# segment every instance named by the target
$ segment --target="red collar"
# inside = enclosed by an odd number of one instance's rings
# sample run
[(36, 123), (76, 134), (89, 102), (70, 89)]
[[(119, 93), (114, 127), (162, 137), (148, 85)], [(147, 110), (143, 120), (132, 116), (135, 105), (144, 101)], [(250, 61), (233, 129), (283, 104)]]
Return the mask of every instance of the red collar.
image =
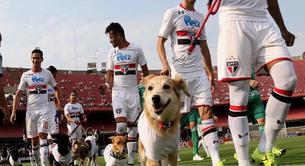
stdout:
[(159, 128), (162, 129), (167, 129), (172, 128), (170, 127), (174, 124), (175, 120), (174, 120), (170, 122), (164, 122), (160, 121), (159, 124)]

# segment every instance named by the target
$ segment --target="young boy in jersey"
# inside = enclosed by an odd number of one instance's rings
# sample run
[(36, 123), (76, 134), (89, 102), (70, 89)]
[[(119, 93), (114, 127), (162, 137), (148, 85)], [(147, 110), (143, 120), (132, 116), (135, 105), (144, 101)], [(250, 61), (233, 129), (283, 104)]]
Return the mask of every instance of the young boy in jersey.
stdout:
[[(3, 124), (7, 124), (9, 122), (10, 114), (9, 109), (8, 111), (7, 103), (4, 93), (2, 78), (3, 74), (2, 63), (2, 55), (0, 51), (0, 105), (2, 109), (4, 116), (3, 121), (2, 119)], [(0, 47), (1, 49), (2, 36), (0, 32)]]
[(77, 92), (74, 90), (70, 92), (69, 101), (70, 102), (66, 104), (64, 108), (64, 113), (67, 120), (67, 126), (70, 139), (72, 142), (72, 147), (76, 140), (80, 140), (82, 137), (82, 128), (81, 123), (83, 122), (87, 122), (87, 119), (84, 113), (84, 112), (83, 108), (81, 104), (77, 102)]
[(126, 40), (124, 30), (119, 23), (112, 23), (106, 28), (105, 32), (109, 37), (111, 44), (112, 42), (113, 48), (109, 52), (108, 56), (107, 69), (107, 76), (106, 81), (108, 88), (112, 89), (112, 100), (113, 112), (116, 123), (116, 133), (121, 135), (125, 135), (129, 130), (128, 137), (127, 147), (128, 155), (128, 164), (133, 166), (136, 149), (137, 133), (137, 127), (132, 125), (138, 116), (141, 110), (139, 93), (137, 87), (137, 69), (139, 64), (145, 77), (149, 74), (149, 73), (145, 57), (142, 49), (138, 46)]
[[(213, 165), (223, 165), (222, 161), (220, 160), (218, 146), (219, 148), (217, 130), (215, 126), (211, 109), (213, 104), (211, 90), (214, 86), (214, 81), (209, 49), (207, 43), (204, 29), (202, 32), (194, 50), (190, 54), (188, 51), (189, 46), (200, 26), (204, 17), (201, 13), (194, 9), (194, 7), (196, 0), (183, 0), (180, 5), (167, 10), (164, 16), (161, 28), (158, 35), (157, 48), (158, 54), (162, 64), (161, 74), (169, 75), (170, 67), (166, 57), (165, 47), (164, 45), (167, 39), (171, 36), (171, 44), (173, 52), (173, 69), (182, 76), (188, 87), (191, 97), (182, 97), (184, 105), (181, 110), (182, 118), (182, 122), (185, 121), (189, 124), (192, 134), (197, 134), (196, 124), (196, 120), (192, 119), (193, 114), (198, 114), (197, 111), (198, 111), (204, 127), (203, 132), (204, 140), (209, 147), (209, 151), (212, 159)], [(197, 139), (193, 141), (195, 149), (198, 146), (198, 137), (192, 137)]]
[[(273, 145), (278, 134), (286, 118), (291, 102), (291, 97), (296, 84), (296, 76), (289, 52), (286, 46), (292, 46), (294, 42), (295, 36), (288, 31), (284, 23), (277, 0), (226, 0), (221, 3), (219, 17), (220, 26), (219, 30), (218, 51), (218, 79), (221, 81), (229, 82), (230, 106), (228, 121), (238, 159), (239, 166), (250, 165), (249, 158), (249, 132), (248, 121), (246, 112), (247, 108), (249, 89), (249, 81), (251, 77), (251, 72), (253, 65), (257, 74), (270, 74), (274, 82), (274, 87), (267, 104), (266, 109), (264, 136), (265, 139), (261, 139), (258, 147), (254, 152), (252, 156), (258, 162), (263, 161), (265, 165), (278, 165), (275, 156), (272, 152)], [(267, 10), (278, 26), (281, 33), (279, 33), (267, 16)]]
[[(32, 68), (22, 74), (19, 86), (14, 99), (13, 104), (13, 108), (11, 116), (11, 124), (16, 120), (16, 112), (18, 108), (20, 101), (21, 95), (27, 90), (27, 102), (26, 123), (26, 127), (27, 137), (32, 140), (32, 149), (35, 160), (37, 165), (40, 165), (40, 160), (42, 166), (47, 165), (48, 153), (47, 133), (48, 131), (48, 112), (50, 111), (48, 98), (47, 87), (48, 84), (52, 86), (55, 91), (55, 95), (59, 98), (59, 93), (56, 82), (54, 78), (50, 72), (46, 70), (41, 68), (41, 64), (43, 60), (43, 52), (37, 48), (32, 51), (31, 60), (32, 58)], [(58, 108), (61, 107), (57, 105)]]

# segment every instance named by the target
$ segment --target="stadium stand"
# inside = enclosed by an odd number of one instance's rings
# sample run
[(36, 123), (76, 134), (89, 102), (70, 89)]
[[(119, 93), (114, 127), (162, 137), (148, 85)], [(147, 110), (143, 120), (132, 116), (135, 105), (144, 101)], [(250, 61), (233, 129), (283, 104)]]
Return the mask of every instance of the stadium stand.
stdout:
[[(88, 116), (89, 122), (83, 126), (87, 127), (93, 127), (105, 133), (112, 133), (115, 128), (115, 123), (113, 119), (111, 104), (111, 91), (106, 89), (98, 88), (105, 83), (105, 73), (89, 73), (85, 71), (59, 71), (56, 80), (62, 92), (62, 99), (61, 97), (62, 108), (68, 101), (68, 96), (69, 92), (75, 89), (78, 93), (78, 100), (83, 105), (85, 112)], [(213, 94), (215, 106), (214, 106), (213, 111), (218, 118), (217, 125), (220, 126), (227, 126), (227, 116), (229, 100), (228, 86), (224, 83), (219, 82)], [(3, 77), (6, 96), (10, 107), (12, 106), (13, 96), (17, 89), (22, 72), (29, 69), (17, 68), (5, 68)], [(25, 116), (26, 104), (26, 97), (23, 95), (18, 112), (21, 116), (17, 115), (19, 119), (16, 125), (0, 126), (0, 138), (13, 138), (22, 136), (22, 131), (24, 123), (22, 116)], [(304, 103), (305, 91), (305, 74), (303, 71), (305, 64), (305, 60), (295, 60), (294, 62), (296, 71), (298, 78), (297, 86), (295, 91), (293, 97), (297, 99), (302, 99), (299, 101)], [(263, 100), (267, 100), (272, 89), (272, 82), (270, 78), (265, 76), (261, 76), (256, 78), (258, 79)], [(299, 106), (298, 103), (294, 103), (288, 116), (288, 120), (305, 119), (305, 115), (304, 106)], [(65, 124), (61, 124), (61, 130), (66, 132)], [(140, 73), (138, 76), (138, 80), (140, 80)], [(153, 71), (153, 73), (158, 73), (158, 71)], [(216, 77), (216, 69), (214, 73)]]

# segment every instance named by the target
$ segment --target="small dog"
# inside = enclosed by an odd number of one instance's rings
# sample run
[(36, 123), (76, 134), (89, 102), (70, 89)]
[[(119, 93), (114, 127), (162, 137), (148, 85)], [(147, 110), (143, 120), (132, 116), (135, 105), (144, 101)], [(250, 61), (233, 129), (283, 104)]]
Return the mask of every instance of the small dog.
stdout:
[(18, 148), (11, 148), (8, 150), (9, 154), (9, 162), (11, 166), (21, 166), (22, 164), (21, 165), (20, 154), (20, 150), (19, 152)]
[(0, 148), (0, 164), (3, 165), (9, 165), (9, 158), (8, 145), (4, 144), (6, 145), (2, 145)]
[(180, 133), (179, 129), (180, 113), (181, 102), (180, 99), (180, 94), (181, 90), (187, 95), (189, 96), (189, 93), (185, 83), (184, 82), (181, 77), (177, 76), (173, 79), (166, 76), (153, 76), (151, 75), (144, 78), (144, 85), (145, 89), (144, 98), (144, 110), (140, 117), (138, 124), (139, 136), (139, 153), (141, 161), (141, 165), (149, 165), (147, 166), (155, 165), (161, 165), (166, 162), (170, 165), (177, 166), (177, 158), (179, 143)]
[(107, 145), (104, 151), (104, 157), (106, 164), (106, 166), (123, 166), (127, 165), (126, 152), (127, 152), (125, 146), (126, 148), (127, 138), (124, 136), (119, 135), (117, 136), (108, 137), (111, 139), (112, 143)]
[(85, 160), (87, 156), (89, 160), (88, 160), (86, 165), (88, 166), (91, 164), (92, 166), (92, 164), (96, 166), (96, 160), (98, 148), (96, 141), (97, 143), (98, 135), (96, 130), (93, 135), (87, 135), (84, 141), (79, 141), (75, 144), (74, 145), (74, 149), (77, 153), (77, 156), (80, 160), (80, 166), (82, 166)]
[(52, 155), (54, 159), (53, 165), (55, 166), (64, 165), (72, 165), (73, 161), (71, 149), (71, 145), (69, 140), (69, 136), (65, 134), (61, 133), (60, 133), (53, 136), (54, 140), (52, 141), (56, 144), (53, 148), (52, 151)]

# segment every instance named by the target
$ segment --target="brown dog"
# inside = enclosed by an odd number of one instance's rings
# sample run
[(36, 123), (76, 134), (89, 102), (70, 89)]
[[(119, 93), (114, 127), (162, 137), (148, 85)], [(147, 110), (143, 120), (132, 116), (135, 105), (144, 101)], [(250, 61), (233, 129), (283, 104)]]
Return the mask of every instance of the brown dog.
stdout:
[(139, 153), (141, 160), (142, 165), (152, 166), (156, 166), (161, 165), (161, 161), (167, 161), (169, 165), (176, 166), (177, 164), (177, 157), (180, 138), (179, 126), (180, 116), (180, 109), (181, 105), (180, 96), (181, 89), (186, 95), (190, 96), (189, 95), (186, 85), (182, 79), (182, 78), (178, 76), (174, 79), (172, 79), (166, 76), (148, 76), (144, 78), (145, 93), (144, 94), (144, 112), (140, 117), (138, 124), (139, 136)]
[(126, 155), (126, 151), (125, 146), (126, 148), (127, 139), (125, 136), (121, 136), (120, 135), (116, 136), (108, 137), (111, 139), (112, 143), (107, 145), (104, 151), (104, 157), (106, 164), (106, 166), (110, 166), (117, 165), (123, 166), (127, 164)]

